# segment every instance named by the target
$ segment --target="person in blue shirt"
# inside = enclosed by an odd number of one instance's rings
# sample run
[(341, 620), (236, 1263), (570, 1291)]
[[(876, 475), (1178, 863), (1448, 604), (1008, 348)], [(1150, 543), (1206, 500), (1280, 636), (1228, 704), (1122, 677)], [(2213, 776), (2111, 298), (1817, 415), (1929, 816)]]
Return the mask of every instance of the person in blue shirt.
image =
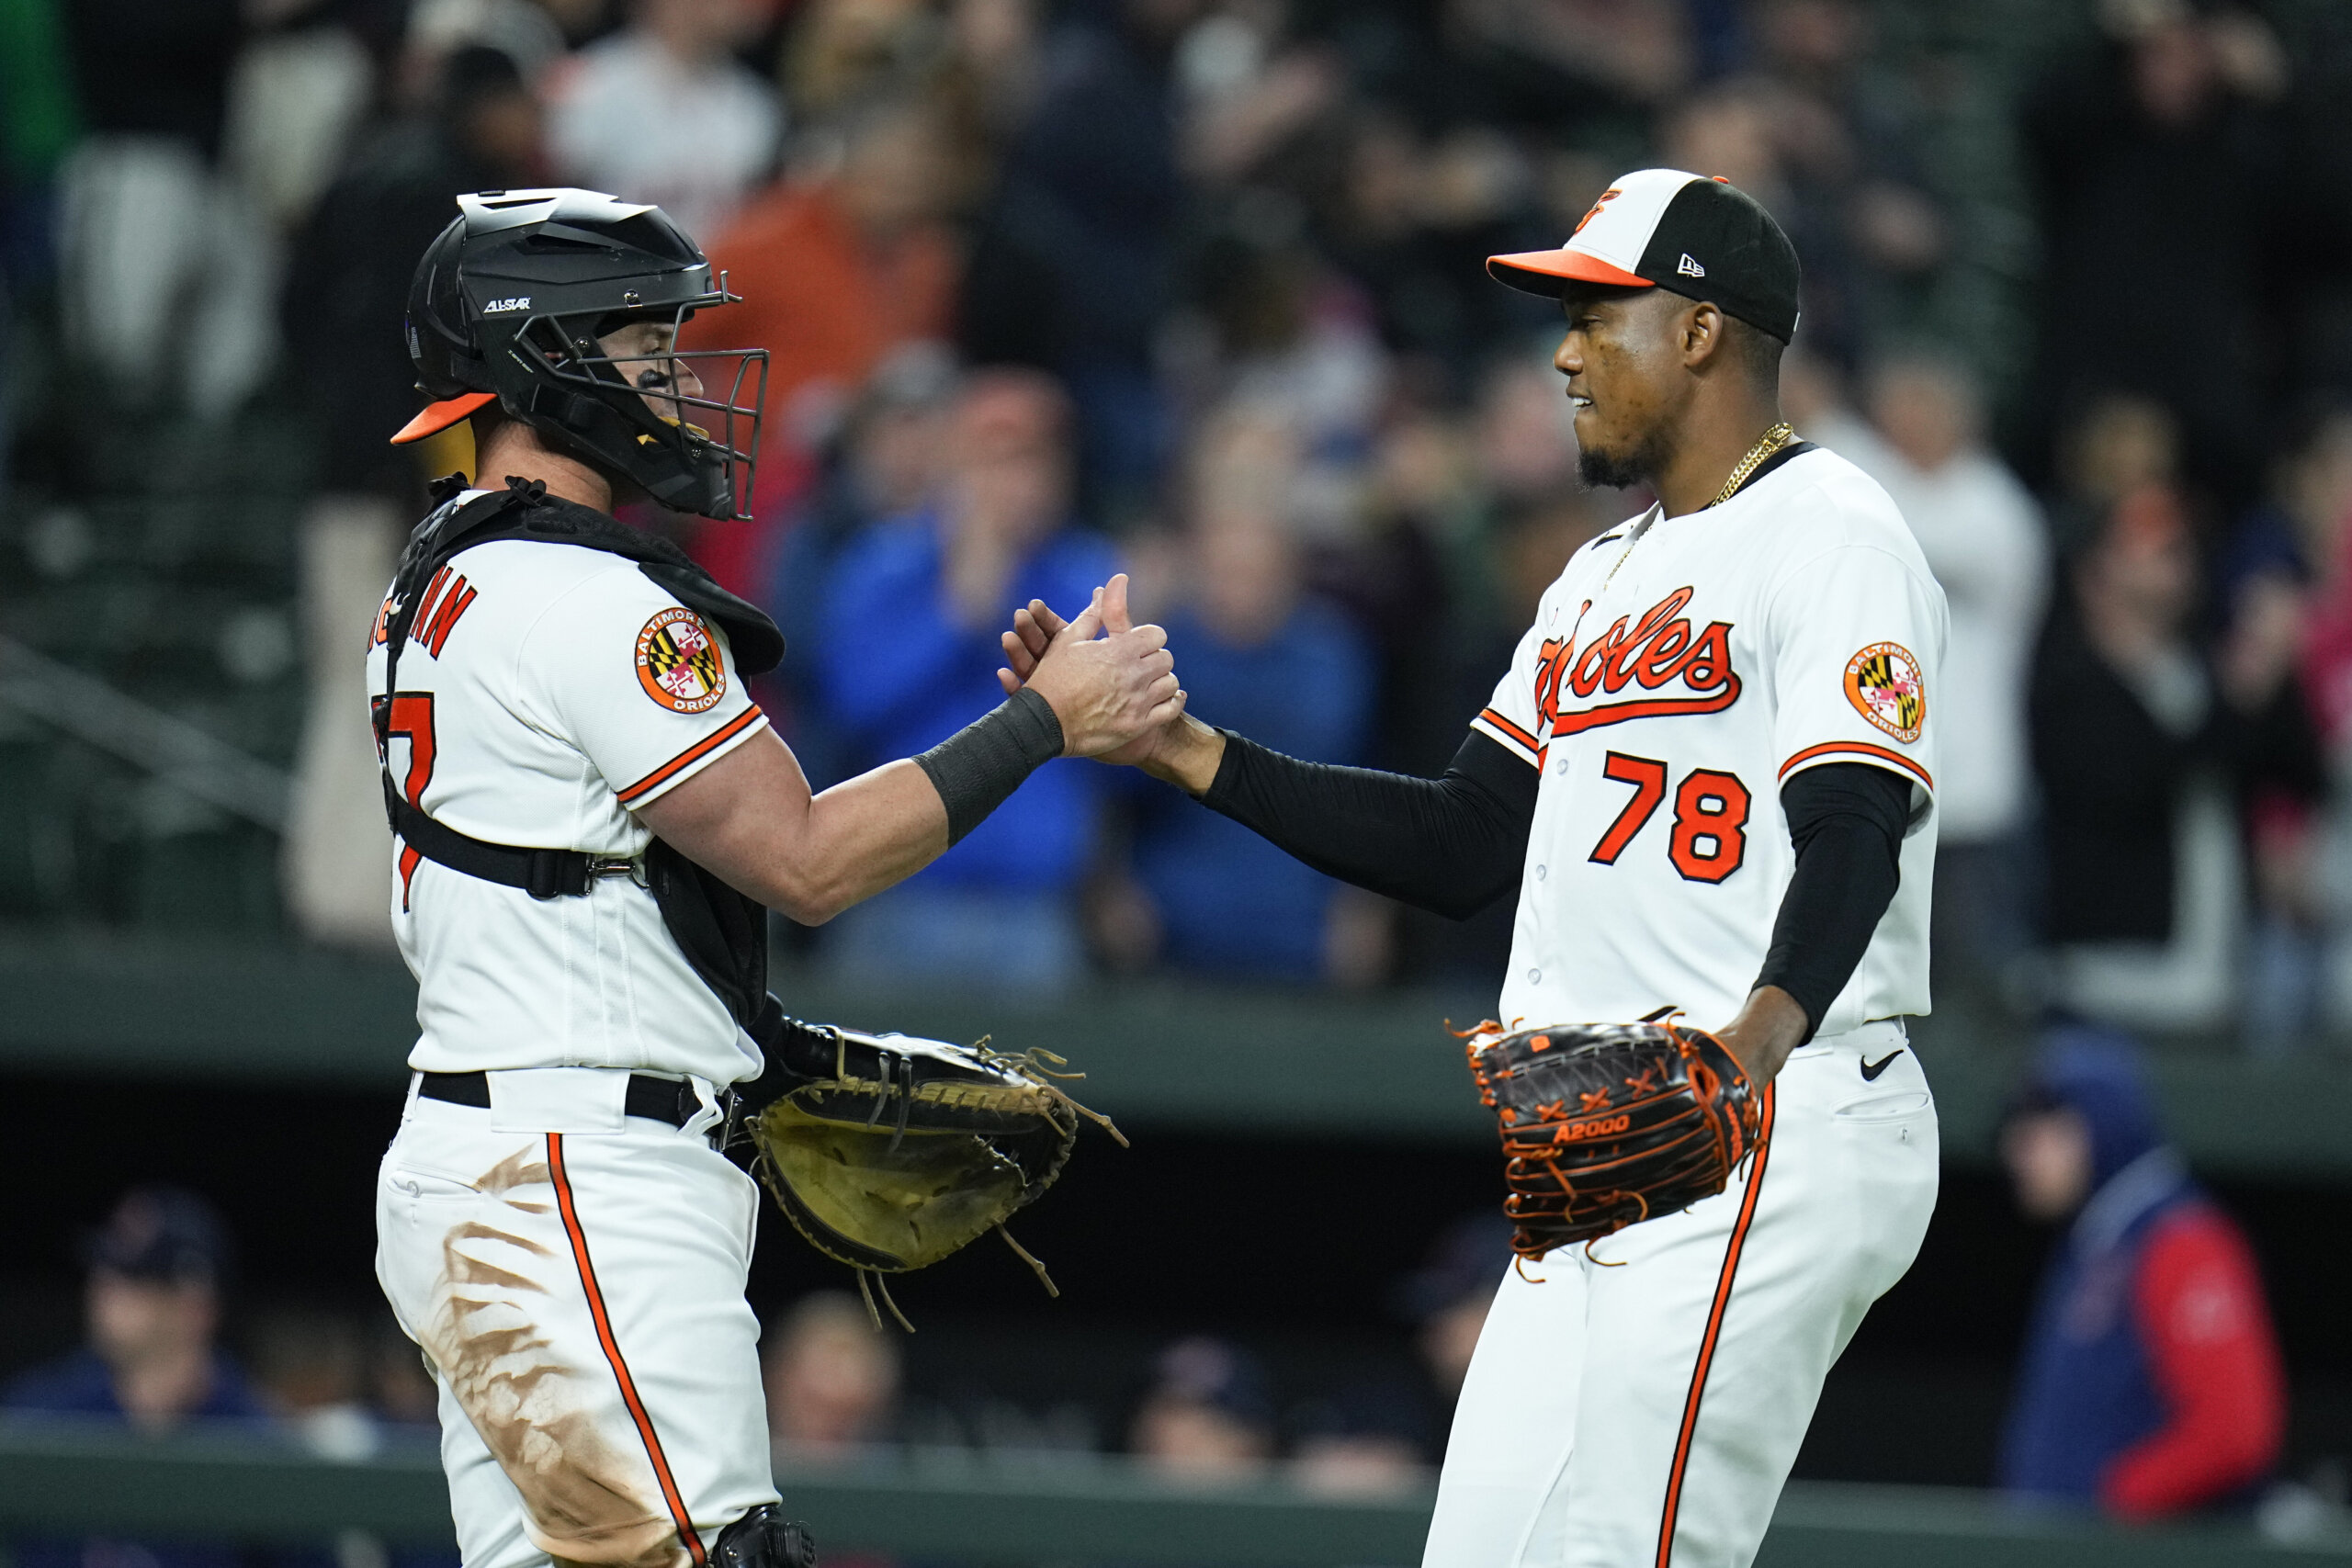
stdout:
[[(1373, 656), (1366, 639), (1338, 607), (1303, 592), (1298, 547), (1285, 523), (1261, 508), (1223, 509), (1193, 529), (1190, 602), (1164, 620), (1191, 704), (1290, 756), (1347, 765), (1364, 761), (1374, 696)], [(1331, 973), (1330, 915), (1340, 886), (1242, 826), (1162, 789), (1139, 791), (1132, 869), (1157, 918), (1163, 962), (1176, 970), (1233, 977), (1314, 981)]]
[(2055, 1030), (2005, 1124), (2001, 1147), (2028, 1215), (2068, 1224), (2043, 1277), (2000, 1448), (1999, 1484), (2016, 1499), (2085, 1506), (2135, 1522), (2246, 1502), (2278, 1463), (2288, 1412), (2286, 1378), (2255, 1254), (2241, 1229), (2190, 1177), (2177, 1150), (2166, 1140), (2137, 1044), (2113, 1029), (2080, 1024)]
[[(1037, 371), (1002, 368), (979, 371), (967, 380), (949, 415), (944, 476), (930, 506), (866, 528), (834, 558), (819, 619), (822, 646), (816, 651), (818, 699), (829, 721), (876, 757), (913, 755), (947, 738), (1002, 701), (994, 672), (1003, 660), (997, 637), (1031, 598), (1080, 608), (1119, 568), (1113, 547), (1070, 520), (1070, 405), (1056, 382)], [(1105, 771), (1067, 759), (1047, 763), (978, 828), (923, 872), (840, 918), (825, 943), (835, 968), (860, 977), (919, 976), (1025, 987), (1055, 987), (1074, 980), (1085, 967), (1074, 897), (1092, 858)]]
[[(0, 1410), (11, 1417), (57, 1416), (119, 1424), (153, 1435), (201, 1420), (266, 1424), (268, 1415), (238, 1364), (215, 1343), (231, 1257), (227, 1234), (212, 1206), (193, 1193), (167, 1187), (145, 1187), (130, 1191), (85, 1245), (87, 1342), (70, 1355), (26, 1371), (0, 1389)], [(14, 1568), (82, 1568), (85, 1562), (135, 1556), (153, 1568), (243, 1568), (253, 1555), (220, 1544), (28, 1540), (9, 1543)]]

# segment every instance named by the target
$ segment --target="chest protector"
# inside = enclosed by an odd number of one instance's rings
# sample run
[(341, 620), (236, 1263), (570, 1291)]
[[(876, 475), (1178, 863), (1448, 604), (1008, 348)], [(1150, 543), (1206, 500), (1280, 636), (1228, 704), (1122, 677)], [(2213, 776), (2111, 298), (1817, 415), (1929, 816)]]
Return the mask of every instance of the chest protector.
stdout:
[(492, 843), (461, 833), (431, 817), (401, 794), (389, 767), (389, 716), (401, 657), (427, 586), (452, 557), (477, 545), (514, 539), (600, 550), (634, 561), (650, 581), (726, 632), (739, 672), (756, 675), (774, 669), (783, 659), (784, 638), (767, 615), (723, 588), (678, 547), (582, 505), (545, 494), (543, 483), (509, 479), (507, 491), (444, 503), (415, 528), (398, 565), (387, 627), (387, 671), (383, 692), (371, 702), (387, 817), (393, 833), (424, 857), (459, 873), (525, 890), (536, 899), (584, 896), (603, 874), (631, 874), (651, 892), (667, 930), (689, 964), (743, 1028), (754, 1023), (765, 997), (767, 976), (766, 909), (658, 838), (651, 839), (639, 863), (570, 849), (537, 849)]

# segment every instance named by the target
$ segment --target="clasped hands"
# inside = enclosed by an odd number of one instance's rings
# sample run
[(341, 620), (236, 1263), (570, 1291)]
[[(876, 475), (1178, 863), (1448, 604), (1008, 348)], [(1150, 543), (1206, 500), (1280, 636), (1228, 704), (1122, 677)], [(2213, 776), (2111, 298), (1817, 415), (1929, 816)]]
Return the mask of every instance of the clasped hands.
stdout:
[(1184, 705), (1164, 629), (1155, 625), (1134, 626), (1128, 610), (1126, 575), (1118, 574), (1094, 592), (1091, 604), (1069, 623), (1035, 601), (1016, 615), (1025, 631), (1003, 635), (1014, 670), (1000, 670), (999, 678), (1009, 695), (1026, 686), (1046, 701), (1062, 728), (1065, 755), (1110, 759), (1182, 718)]
[[(1163, 629), (1156, 626), (1133, 626), (1129, 611), (1126, 575), (1121, 573), (1098, 591), (1085, 612), (1068, 621), (1038, 599), (1015, 611), (1013, 627), (1000, 636), (1007, 664), (996, 673), (1008, 695), (1027, 686), (1046, 698), (1064, 726), (1067, 754), (1136, 767), (1197, 795), (1209, 789), (1223, 752), (1224, 736), (1185, 714), (1185, 695), (1174, 675)], [(1072, 717), (1088, 711), (1075, 701), (1066, 712), (1064, 694), (1070, 683), (1061, 670), (1075, 671), (1088, 649), (1112, 649), (1114, 646), (1150, 649), (1143, 665), (1156, 676), (1147, 694), (1153, 702), (1138, 722), (1136, 703), (1103, 705), (1097, 719), (1081, 718), (1086, 739), (1082, 745)], [(1116, 660), (1129, 654), (1093, 655)]]

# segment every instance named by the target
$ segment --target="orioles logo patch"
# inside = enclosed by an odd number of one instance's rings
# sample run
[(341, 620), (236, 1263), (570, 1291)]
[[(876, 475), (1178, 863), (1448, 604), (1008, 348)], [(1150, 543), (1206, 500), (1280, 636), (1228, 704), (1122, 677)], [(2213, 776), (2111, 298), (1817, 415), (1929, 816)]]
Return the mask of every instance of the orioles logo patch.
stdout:
[(1921, 734), (1926, 706), (1924, 683), (1917, 661), (1909, 651), (1896, 643), (1883, 642), (1868, 645), (1854, 655), (1845, 671), (1844, 688), (1850, 702), (1871, 723), (1904, 743), (1916, 742)]
[(717, 704), (725, 693), (725, 675), (717, 646), (707, 627), (693, 611), (675, 605), (654, 615), (640, 631), (636, 643), (635, 660), (638, 678), (649, 696), (665, 707), (684, 715), (704, 712)]

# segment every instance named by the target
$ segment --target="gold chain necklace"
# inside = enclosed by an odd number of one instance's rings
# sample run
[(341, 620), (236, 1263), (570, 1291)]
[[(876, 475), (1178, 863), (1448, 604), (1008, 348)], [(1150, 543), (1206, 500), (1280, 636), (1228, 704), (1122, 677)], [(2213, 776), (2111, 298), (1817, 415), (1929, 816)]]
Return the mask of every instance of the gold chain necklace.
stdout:
[(1719, 506), (1732, 498), (1758, 466), (1795, 439), (1795, 432), (1786, 421), (1775, 423), (1753, 445), (1735, 468), (1722, 490), (1709, 506)]
[[(1723, 489), (1709, 504), (1710, 508), (1720, 505), (1730, 499), (1764, 461), (1796, 440), (1792, 426), (1783, 420), (1770, 426), (1736, 465)], [(1634, 545), (1645, 534), (1648, 518), (1630, 530), (1625, 545), (1605, 576), (1601, 588), (1605, 591)]]

